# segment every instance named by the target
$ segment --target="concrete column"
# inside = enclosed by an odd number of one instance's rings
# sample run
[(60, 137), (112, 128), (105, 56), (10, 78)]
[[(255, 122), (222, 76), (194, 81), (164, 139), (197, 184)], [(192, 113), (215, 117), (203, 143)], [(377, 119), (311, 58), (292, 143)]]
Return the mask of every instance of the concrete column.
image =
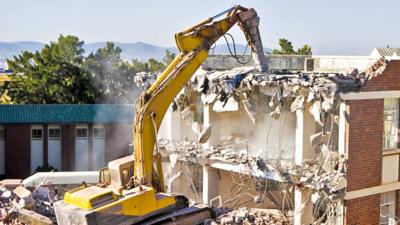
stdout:
[(209, 204), (210, 200), (218, 196), (219, 194), (219, 176), (218, 169), (213, 168), (207, 165), (204, 165), (203, 168), (203, 203), (208, 204)]
[[(313, 129), (314, 123), (308, 117), (307, 112), (300, 110), (296, 110), (296, 121), (295, 144), (295, 163), (300, 166), (306, 158), (306, 156), (311, 157), (313, 156), (313, 152), (309, 142), (309, 134)], [(295, 210), (294, 221), (294, 225), (299, 225), (310, 224), (312, 220), (313, 205), (311, 201), (311, 194), (309, 190), (303, 187), (302, 189), (295, 187), (295, 204), (294, 212)]]
[(346, 144), (346, 120), (345, 116), (346, 112), (346, 104), (344, 101), (340, 103), (339, 112), (339, 132), (338, 139), (339, 137), (338, 146), (338, 151), (341, 156), (345, 156)]

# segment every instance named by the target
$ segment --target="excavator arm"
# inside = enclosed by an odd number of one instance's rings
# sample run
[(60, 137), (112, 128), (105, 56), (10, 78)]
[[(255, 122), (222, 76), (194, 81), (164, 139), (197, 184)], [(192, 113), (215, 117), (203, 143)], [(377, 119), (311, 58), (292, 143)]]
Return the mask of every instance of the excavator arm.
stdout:
[[(156, 153), (158, 177), (153, 170), (153, 160), (154, 154), (153, 150), (156, 143), (156, 136), (162, 120), (168, 108), (176, 96), (199, 67), (207, 58), (210, 47), (233, 26), (238, 23), (244, 33), (247, 40), (253, 51), (253, 58), (259, 70), (263, 71), (267, 70), (267, 66), (258, 28), (259, 19), (254, 9), (249, 9), (239, 6), (235, 6), (213, 17), (211, 17), (188, 29), (175, 34), (176, 43), (180, 53), (159, 77), (150, 88), (143, 93), (137, 101), (135, 108), (134, 135), (134, 173), (137, 185), (152, 185), (160, 191), (163, 191), (163, 177), (159, 153)], [(218, 17), (226, 14), (226, 17), (218, 21), (213, 21)]]
[[(258, 28), (259, 20), (255, 11), (239, 6), (235, 6), (213, 17), (208, 18), (196, 25), (175, 35), (175, 39), (180, 53), (159, 77), (152, 86), (139, 97), (135, 106), (134, 137), (134, 157), (129, 156), (111, 161), (106, 168), (100, 170), (100, 183), (96, 186), (84, 186), (68, 191), (64, 197), (64, 201), (55, 202), (54, 206), (58, 223), (62, 225), (67, 224), (85, 224), (89, 225), (108, 224), (134, 224), (155, 218), (154, 223), (145, 224), (160, 224), (160, 221), (179, 216), (183, 218), (190, 213), (210, 217), (209, 208), (187, 208), (188, 202), (186, 197), (174, 194), (163, 193), (163, 176), (161, 164), (161, 156), (159, 152), (154, 153), (157, 133), (164, 115), (175, 97), (180, 91), (202, 63), (206, 60), (210, 47), (233, 26), (237, 23), (242, 29), (253, 52), (252, 56), (259, 70), (266, 71), (267, 66)], [(215, 21), (216, 17), (226, 15), (223, 19)], [(157, 170), (153, 170), (154, 164), (155, 155)], [(172, 212), (169, 216), (166, 212)]]

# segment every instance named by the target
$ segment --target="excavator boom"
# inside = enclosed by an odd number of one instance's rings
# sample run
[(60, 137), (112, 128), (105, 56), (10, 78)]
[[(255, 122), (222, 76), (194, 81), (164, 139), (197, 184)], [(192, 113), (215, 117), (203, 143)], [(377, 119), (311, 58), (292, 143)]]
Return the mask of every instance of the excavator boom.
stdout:
[[(165, 113), (175, 97), (199, 67), (207, 58), (210, 47), (233, 26), (238, 22), (244, 33), (246, 38), (253, 52), (253, 58), (259, 70), (264, 71), (268, 69), (258, 28), (259, 19), (254, 9), (249, 9), (239, 6), (235, 6), (213, 17), (208, 18), (196, 25), (179, 33), (175, 34), (176, 43), (180, 53), (160, 76), (151, 87), (140, 96), (136, 104), (135, 112), (134, 133), (134, 173), (138, 185), (154, 185), (162, 190), (162, 171), (157, 171), (158, 176), (155, 176), (153, 169), (153, 150), (155, 145), (157, 132)], [(227, 13), (227, 16), (221, 20), (214, 22), (214, 19)]]
[[(254, 9), (249, 9), (239, 6), (235, 6), (213, 17), (208, 18), (198, 24), (174, 35), (180, 53), (157, 79), (138, 99), (135, 106), (134, 135), (133, 143), (134, 147), (134, 157), (129, 156), (109, 162), (108, 167), (100, 170), (100, 183), (96, 186), (84, 186), (71, 190), (65, 194), (64, 200), (54, 204), (59, 225), (76, 223), (83, 224), (135, 224), (139, 223), (150, 224), (161, 224), (173, 217), (180, 217), (184, 222), (189, 214), (193, 216), (187, 223), (183, 222), (180, 224), (193, 224), (194, 218), (201, 222), (203, 218), (208, 218), (212, 215), (207, 207), (194, 207), (188, 208), (188, 200), (184, 196), (163, 193), (164, 184), (160, 153), (153, 154), (157, 139), (157, 133), (164, 115), (176, 96), (199, 67), (207, 58), (210, 47), (233, 26), (238, 23), (242, 30), (253, 52), (252, 56), (259, 70), (266, 71), (267, 66), (258, 28), (259, 19)], [(156, 159), (156, 170), (154, 170), (154, 159)], [(223, 15), (227, 15), (219, 20), (215, 20)]]

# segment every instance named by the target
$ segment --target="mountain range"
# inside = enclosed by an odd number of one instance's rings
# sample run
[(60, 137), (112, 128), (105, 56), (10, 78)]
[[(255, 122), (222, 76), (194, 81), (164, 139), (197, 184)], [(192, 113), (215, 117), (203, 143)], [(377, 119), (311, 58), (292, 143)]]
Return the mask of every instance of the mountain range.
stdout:
[[(164, 47), (153, 45), (148, 43), (140, 42), (130, 43), (114, 42), (116, 46), (118, 46), (122, 49), (121, 58), (128, 60), (132, 59), (147, 60), (151, 58), (158, 60), (162, 60), (166, 50), (176, 53), (178, 52), (177, 48), (173, 47)], [(6, 59), (19, 54), (23, 51), (28, 51), (32, 52), (37, 51), (42, 49), (45, 44), (40, 42), (24, 41), (20, 41), (18, 42), (0, 42), (0, 62), (4, 62)], [(98, 49), (105, 46), (106, 42), (97, 42), (93, 43), (88, 43), (83, 46), (86, 55), (90, 53), (90, 52), (94, 52)], [(229, 54), (228, 48), (226, 44), (218, 45), (214, 49), (209, 50), (215, 54)], [(236, 48), (237, 54), (242, 54), (245, 49), (246, 49), (246, 45), (236, 44)], [(272, 50), (266, 48), (265, 51), (268, 52)], [(231, 44), (231, 49), (233, 52), (233, 47)], [(249, 49), (246, 50), (249, 52)]]

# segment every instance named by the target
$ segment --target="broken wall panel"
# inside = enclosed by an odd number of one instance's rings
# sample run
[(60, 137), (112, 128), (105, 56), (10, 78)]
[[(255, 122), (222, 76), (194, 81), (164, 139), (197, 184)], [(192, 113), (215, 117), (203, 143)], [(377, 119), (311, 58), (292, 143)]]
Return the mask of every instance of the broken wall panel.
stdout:
[(278, 119), (273, 119), (267, 114), (259, 112), (264, 108), (265, 110), (266, 105), (258, 105), (257, 122), (255, 125), (249, 117), (242, 104), (240, 104), (239, 110), (235, 112), (228, 112), (222, 113), (212, 112), (213, 118), (212, 136), (217, 138), (219, 142), (215, 143), (228, 151), (256, 156), (258, 156), (266, 160), (275, 160), (279, 159), (292, 161), (294, 160), (295, 132), (295, 114), (286, 109), (282, 111), (282, 116)]

